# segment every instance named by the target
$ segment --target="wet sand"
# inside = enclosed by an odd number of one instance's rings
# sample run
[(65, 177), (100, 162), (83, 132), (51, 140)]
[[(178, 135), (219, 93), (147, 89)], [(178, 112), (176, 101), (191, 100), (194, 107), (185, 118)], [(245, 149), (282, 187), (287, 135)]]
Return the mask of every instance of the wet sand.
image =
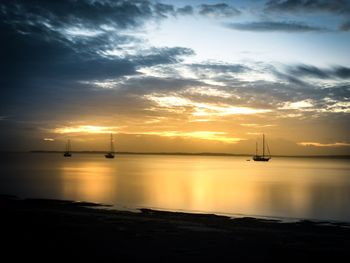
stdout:
[(339, 261), (350, 256), (350, 225), (345, 223), (341, 224), (322, 222), (301, 221), (292, 223), (283, 223), (279, 221), (250, 218), (233, 218), (209, 214), (199, 214), (181, 213), (140, 209), (140, 213), (107, 209), (97, 204), (68, 201), (37, 199), (27, 199), (23, 200), (8, 196), (0, 196), (1, 214), (2, 257), (10, 257), (10, 261), (23, 260), (31, 260), (43, 262), (61, 261), (126, 262), (136, 261), (171, 262), (189, 261), (210, 262), (234, 262), (238, 261), (251, 262), (295, 262), (301, 260), (313, 261), (320, 260)]

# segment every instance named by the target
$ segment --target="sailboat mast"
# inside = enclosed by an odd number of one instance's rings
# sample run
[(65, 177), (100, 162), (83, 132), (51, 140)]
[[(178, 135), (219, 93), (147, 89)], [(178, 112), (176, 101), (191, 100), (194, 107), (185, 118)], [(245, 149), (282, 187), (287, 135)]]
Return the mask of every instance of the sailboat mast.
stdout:
[(265, 137), (263, 133), (263, 158), (265, 155)]
[(65, 146), (65, 152), (69, 152), (70, 150), (70, 142), (68, 138), (66, 145)]
[(113, 154), (114, 152), (113, 138), (113, 134), (111, 133), (110, 147), (110, 150)]
[(258, 154), (258, 142), (256, 142), (256, 157)]

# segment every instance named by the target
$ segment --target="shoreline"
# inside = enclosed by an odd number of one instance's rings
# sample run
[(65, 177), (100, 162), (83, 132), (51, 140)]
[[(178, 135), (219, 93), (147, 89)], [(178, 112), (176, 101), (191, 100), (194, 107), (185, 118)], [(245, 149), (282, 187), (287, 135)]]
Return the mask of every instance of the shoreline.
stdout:
[(10, 194), (0, 194), (0, 201), (7, 198), (19, 201), (29, 202), (35, 202), (60, 203), (68, 206), (69, 205), (78, 207), (80, 206), (88, 208), (97, 209), (104, 211), (121, 212), (140, 213), (143, 211), (151, 211), (154, 213), (182, 214), (194, 215), (211, 215), (222, 216), (231, 219), (231, 220), (238, 219), (252, 218), (258, 220), (274, 221), (281, 223), (288, 223), (309, 222), (314, 224), (323, 225), (323, 224), (341, 226), (350, 228), (350, 221), (331, 219), (304, 218), (300, 217), (273, 216), (271, 215), (246, 214), (238, 213), (228, 213), (217, 211), (190, 210), (182, 209), (170, 209), (162, 207), (144, 206), (129, 207), (124, 205), (118, 205), (101, 203), (97, 203), (90, 201), (73, 200), (38, 197), (21, 196)]
[(59, 260), (75, 259), (93, 261), (105, 261), (121, 259), (129, 261), (136, 260), (150, 260), (157, 262), (186, 260), (203, 261), (212, 261), (232, 259), (252, 262), (263, 260), (268, 260), (274, 262), (292, 262), (303, 259), (319, 260), (324, 259), (335, 260), (350, 255), (350, 228), (348, 224), (327, 224), (304, 220), (296, 222), (282, 222), (278, 220), (261, 219), (252, 217), (232, 218), (225, 216), (213, 214), (204, 214), (164, 211), (142, 208), (138, 212), (104, 209), (105, 205), (86, 202), (46, 199), (19, 199), (13, 196), (0, 196), (2, 231), (5, 242), (5, 254), (11, 252), (11, 258), (24, 256), (28, 259), (47, 261), (35, 252), (39, 249), (55, 254)]

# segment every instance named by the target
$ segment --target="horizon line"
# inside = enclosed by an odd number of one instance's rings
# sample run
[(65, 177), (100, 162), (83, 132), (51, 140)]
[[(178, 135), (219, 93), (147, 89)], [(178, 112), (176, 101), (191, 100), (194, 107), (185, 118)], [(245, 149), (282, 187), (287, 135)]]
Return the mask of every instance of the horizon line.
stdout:
[[(231, 153), (227, 153), (217, 152), (219, 153), (211, 152), (142, 152), (116, 151), (115, 154), (130, 154), (153, 155), (189, 155), (200, 156), (252, 156), (255, 154), (251, 154), (237, 153), (238, 154)], [(296, 157), (319, 158), (350, 158), (350, 154), (343, 154), (325, 155), (321, 154), (307, 155), (291, 155), (279, 154), (281, 155), (275, 154), (277, 155), (271, 155), (271, 157)], [(0, 151), (0, 152), (5, 153), (60, 153), (64, 153), (64, 151), (44, 150), (32, 150), (28, 151)], [(91, 154), (103, 154), (107, 151), (87, 150), (83, 150), (81, 151), (71, 151), (72, 153)]]

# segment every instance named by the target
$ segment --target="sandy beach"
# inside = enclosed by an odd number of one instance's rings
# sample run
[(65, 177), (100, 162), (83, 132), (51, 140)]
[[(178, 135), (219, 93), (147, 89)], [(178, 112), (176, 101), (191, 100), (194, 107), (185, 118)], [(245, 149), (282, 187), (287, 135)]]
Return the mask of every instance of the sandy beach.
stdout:
[(232, 218), (210, 214), (199, 214), (181, 213), (143, 209), (139, 212), (119, 211), (105, 208), (98, 204), (68, 201), (39, 199), (21, 199), (11, 196), (1, 196), (1, 232), (4, 243), (2, 256), (10, 257), (12, 261), (25, 259), (45, 262), (71, 260), (102, 262), (120, 261), (124, 262), (137, 261), (150, 261), (164, 262), (186, 260), (208, 262), (218, 261), (233, 262), (239, 260), (251, 262), (294, 262), (298, 260), (329, 260), (336, 261), (350, 256), (350, 229), (348, 224), (302, 221), (291, 223), (283, 223), (279, 221), (250, 218)]

